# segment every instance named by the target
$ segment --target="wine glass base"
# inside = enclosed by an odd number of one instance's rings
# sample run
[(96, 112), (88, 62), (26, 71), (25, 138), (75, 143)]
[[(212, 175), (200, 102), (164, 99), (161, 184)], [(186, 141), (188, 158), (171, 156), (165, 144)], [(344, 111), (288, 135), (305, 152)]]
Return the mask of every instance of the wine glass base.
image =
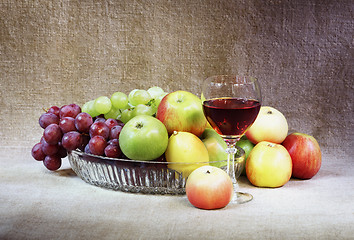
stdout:
[(253, 198), (253, 197), (251, 194), (247, 193), (239, 192), (235, 192), (235, 194), (231, 202), (232, 203), (237, 204), (241, 204), (246, 203), (252, 200)]

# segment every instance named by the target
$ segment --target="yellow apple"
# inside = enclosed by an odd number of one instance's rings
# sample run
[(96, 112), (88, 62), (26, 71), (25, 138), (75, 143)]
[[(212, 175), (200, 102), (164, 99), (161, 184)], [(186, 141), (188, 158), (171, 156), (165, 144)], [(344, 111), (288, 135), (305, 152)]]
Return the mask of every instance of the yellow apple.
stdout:
[(191, 172), (199, 167), (203, 166), (208, 165), (209, 159), (208, 151), (202, 141), (195, 135), (191, 133), (187, 132), (179, 132), (175, 131), (170, 137), (168, 143), (167, 149), (165, 153), (165, 157), (169, 168), (177, 171), (183, 174), (183, 178), (188, 177)]
[(252, 184), (258, 187), (269, 187), (271, 188), (280, 187), (287, 183), (290, 179), (292, 174), (292, 160), (290, 155), (285, 147), (281, 145), (265, 141), (262, 141), (255, 146), (250, 153), (247, 160), (246, 165), (246, 173), (247, 177)]
[(267, 141), (279, 144), (283, 142), (286, 137), (288, 133), (288, 125), (287, 121), (285, 117), (281, 112), (276, 109), (272, 107), (266, 106), (262, 106), (258, 115), (255, 121), (245, 134), (246, 136), (252, 143), (256, 144), (262, 141)]

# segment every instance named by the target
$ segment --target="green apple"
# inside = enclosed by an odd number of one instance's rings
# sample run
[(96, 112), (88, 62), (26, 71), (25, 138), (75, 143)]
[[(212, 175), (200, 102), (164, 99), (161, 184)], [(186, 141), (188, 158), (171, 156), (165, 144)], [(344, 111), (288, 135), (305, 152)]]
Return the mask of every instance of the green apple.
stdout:
[(245, 164), (242, 173), (242, 175), (245, 175), (246, 173), (245, 168), (247, 159), (250, 153), (254, 147), (254, 144), (249, 140), (247, 138), (244, 134), (243, 136), (236, 144), (236, 146), (238, 146), (242, 148), (245, 152)]
[(166, 129), (162, 122), (157, 119), (151, 116), (145, 115), (139, 115), (129, 120), (123, 127), (120, 134), (119, 139), (119, 144), (122, 151), (124, 155), (131, 159), (138, 160), (153, 160), (161, 156), (166, 150), (168, 143), (168, 134)]
[(255, 146), (251, 152), (247, 160), (246, 165), (246, 171), (247, 177), (252, 184), (258, 187), (268, 187), (272, 188), (276, 187), (280, 187), (287, 183), (291, 177), (292, 173), (292, 160), (290, 155), (285, 147), (281, 145), (265, 141), (262, 141)]
[(199, 137), (204, 131), (207, 125), (207, 121), (204, 115), (201, 100), (195, 95), (189, 92), (185, 91), (176, 91), (166, 95), (161, 101), (158, 107), (156, 116), (166, 127), (170, 136), (174, 131), (189, 132)]
[[(202, 135), (201, 134), (201, 139), (208, 151), (209, 157), (210, 165), (214, 166), (219, 167), (225, 166), (228, 163), (224, 160), (227, 160), (227, 155), (226, 151), (227, 145), (220, 135), (214, 130), (210, 128), (206, 128)], [(216, 162), (218, 161), (224, 161), (222, 162)]]

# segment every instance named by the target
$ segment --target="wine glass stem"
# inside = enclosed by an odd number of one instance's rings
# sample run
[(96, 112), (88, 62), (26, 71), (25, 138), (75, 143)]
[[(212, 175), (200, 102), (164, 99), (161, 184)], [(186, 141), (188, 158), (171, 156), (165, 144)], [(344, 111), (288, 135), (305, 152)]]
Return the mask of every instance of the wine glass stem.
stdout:
[(236, 140), (232, 141), (228, 140), (230, 141), (226, 141), (228, 147), (227, 147), (226, 151), (228, 156), (227, 163), (227, 173), (230, 177), (232, 181), (234, 189), (234, 194), (233, 199), (234, 201), (237, 197), (237, 195), (236, 193), (238, 189), (238, 185), (235, 174), (235, 155), (237, 151), (237, 150), (235, 147), (237, 141)]

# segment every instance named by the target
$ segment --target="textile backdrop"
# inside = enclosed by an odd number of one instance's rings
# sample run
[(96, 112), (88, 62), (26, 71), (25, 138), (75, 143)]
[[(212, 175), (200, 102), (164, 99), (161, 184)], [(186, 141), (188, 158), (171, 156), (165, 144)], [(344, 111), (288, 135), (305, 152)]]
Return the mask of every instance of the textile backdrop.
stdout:
[(44, 108), (72, 103), (82, 104), (101, 95), (109, 96), (116, 91), (128, 92), (136, 88), (146, 89), (156, 85), (167, 91), (186, 90), (200, 95), (202, 81), (211, 75), (233, 73), (253, 75), (261, 82), (264, 104), (277, 108), (286, 116), (291, 130), (307, 133), (314, 136), (323, 148), (328, 148), (352, 154), (354, 122), (353, 113), (353, 18), (354, 3), (350, 0), (316, 1), (257, 0), (245, 1), (240, 0), (152, 1), (100, 1), (96, 0), (72, 1), (68, 0), (48, 1), (30, 1), (0, 0), (0, 145), (9, 147), (20, 146), (28, 147), (39, 141), (42, 131), (38, 124), (38, 119)]

